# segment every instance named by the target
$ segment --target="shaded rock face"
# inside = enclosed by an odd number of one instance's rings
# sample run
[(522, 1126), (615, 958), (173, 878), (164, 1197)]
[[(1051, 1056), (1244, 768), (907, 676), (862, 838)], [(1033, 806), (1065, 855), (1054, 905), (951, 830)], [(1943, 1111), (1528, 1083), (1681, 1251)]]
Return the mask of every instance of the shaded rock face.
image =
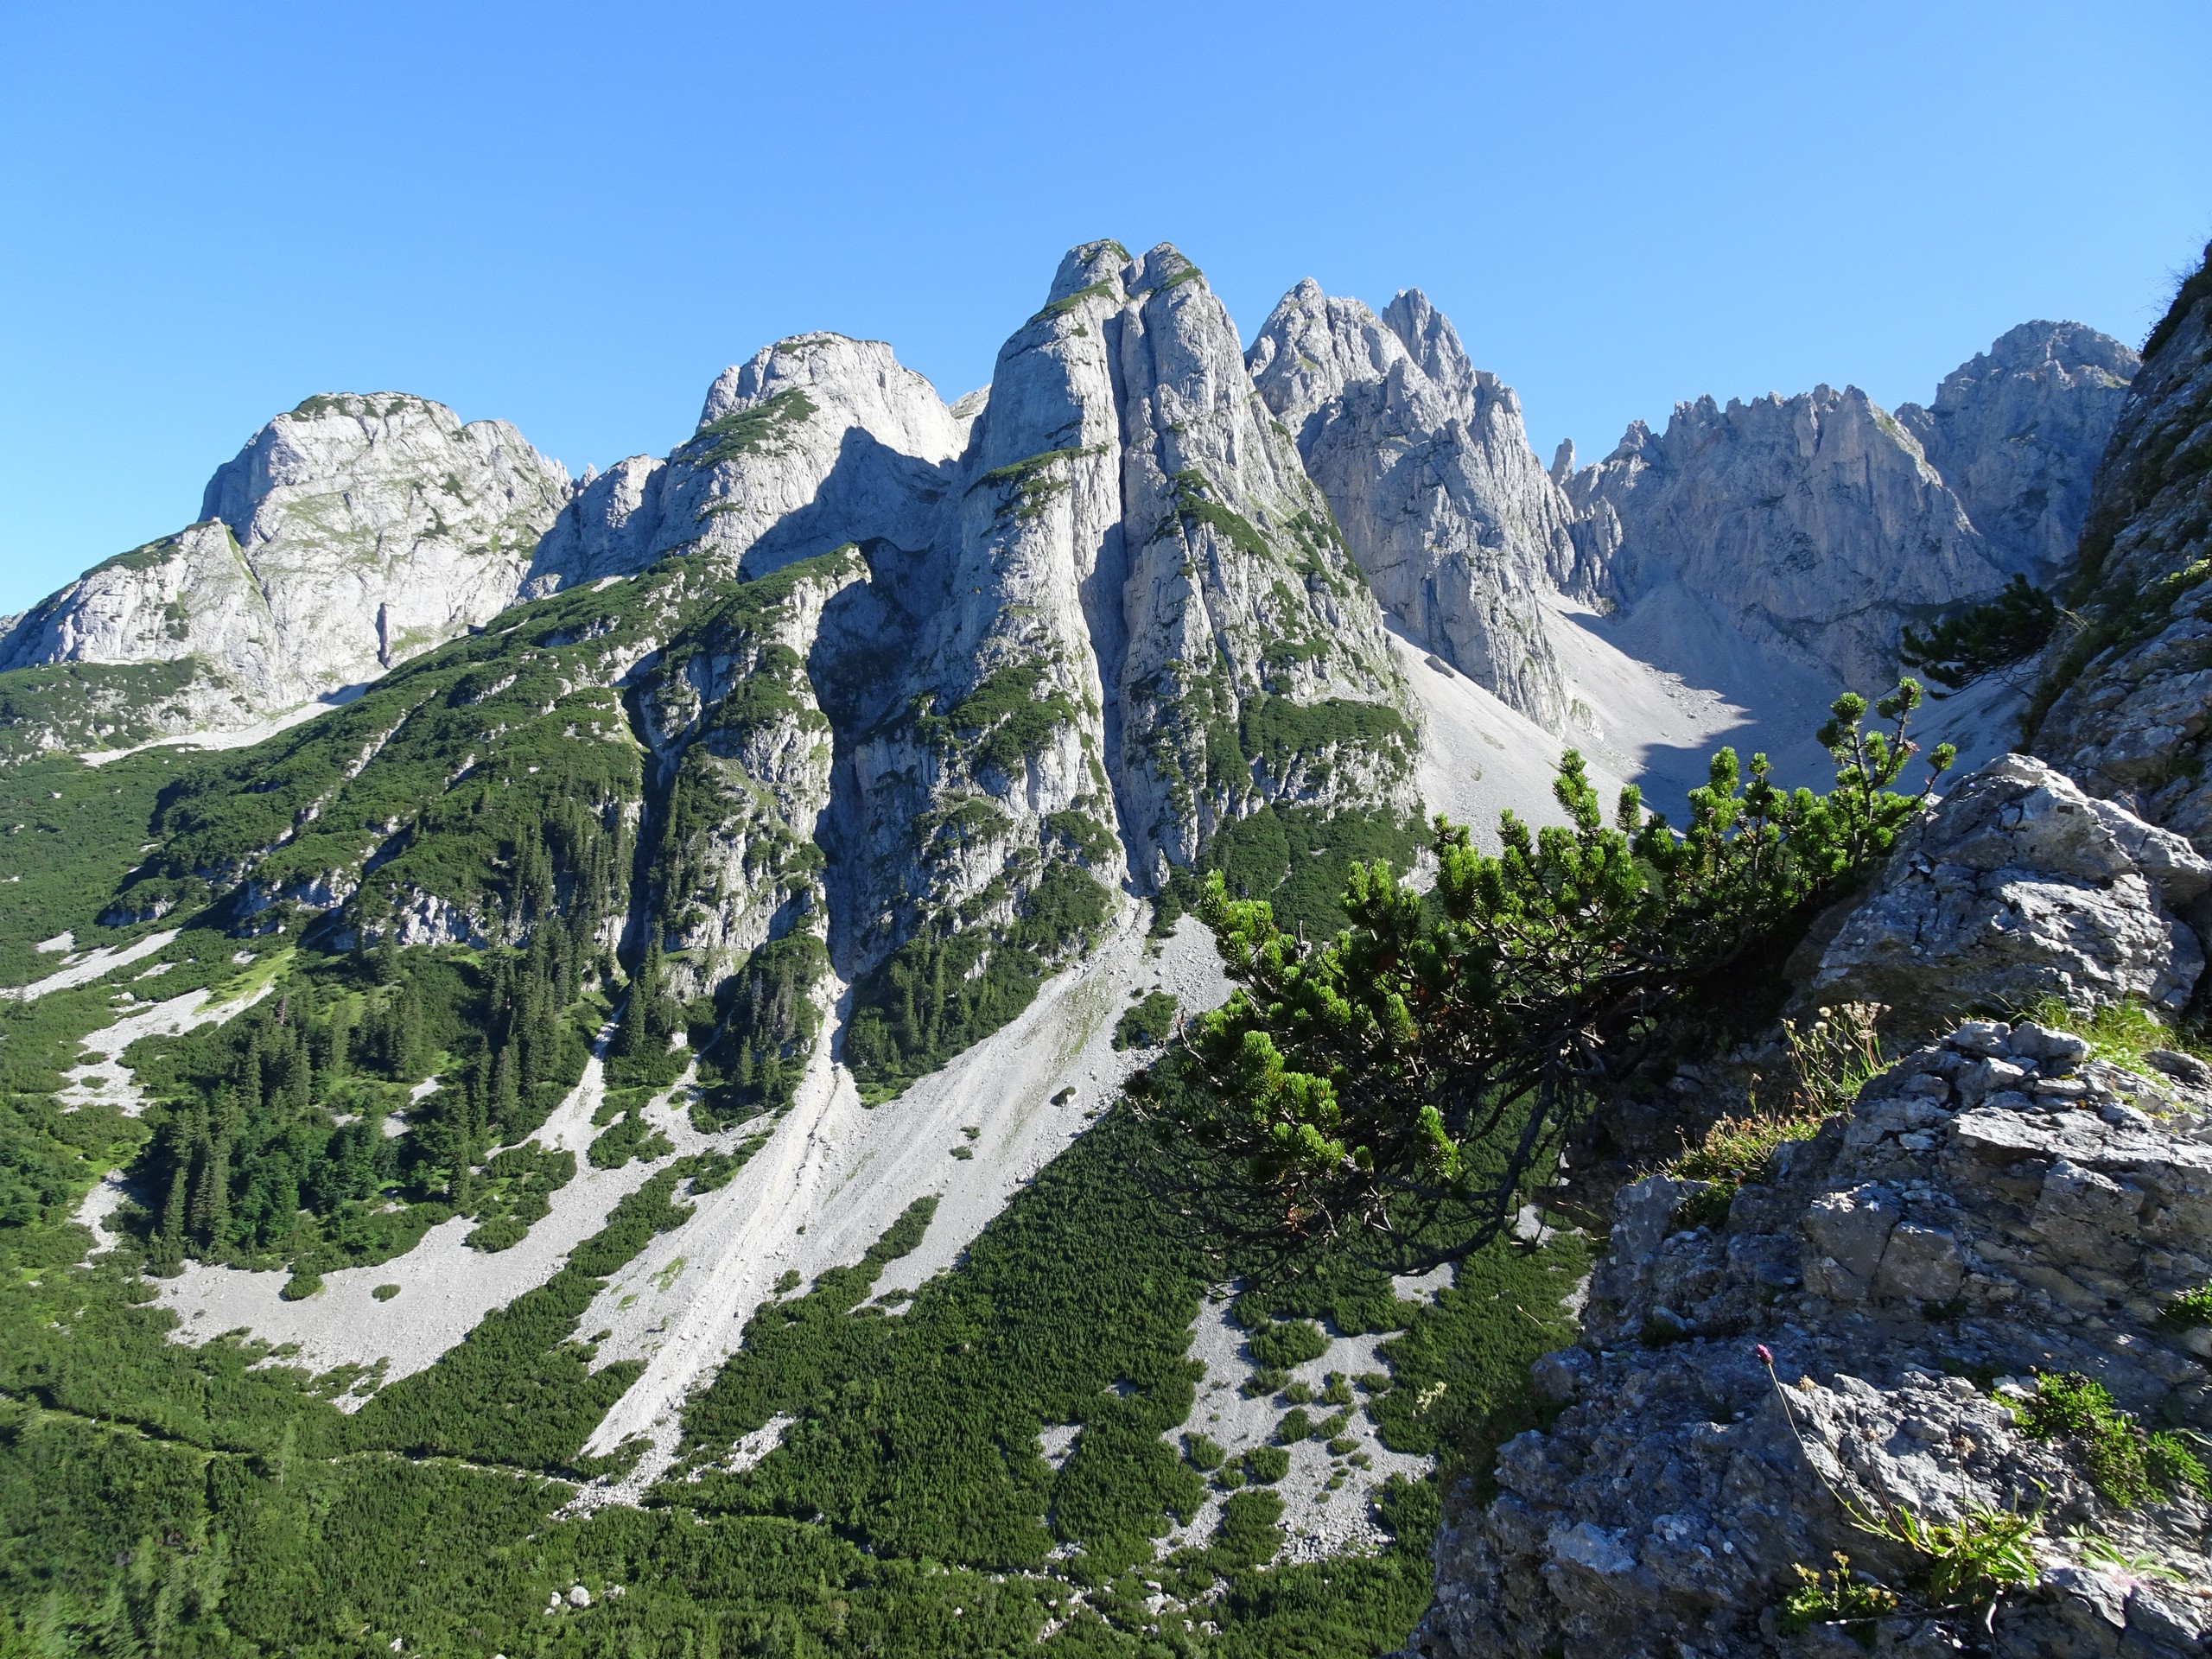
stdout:
[(1917, 438), (1926, 457), (1956, 496), (1999, 567), (2047, 583), (2071, 561), (2088, 507), (2094, 473), (2120, 415), (2141, 360), (2126, 345), (2079, 323), (2038, 321), (2018, 325), (1945, 378), (1929, 408), (1908, 403), (1897, 410), (1897, 420)]
[[(527, 565), (503, 552), (500, 625), (398, 670), (346, 709), (249, 762), (257, 810), (233, 822), (192, 811), (110, 911), (120, 918), (219, 898), (243, 928), (315, 927), (318, 937), (518, 942), (551, 907), (584, 908), (593, 936), (635, 954), (657, 939), (675, 995), (724, 999), (736, 977), (782, 1011), (755, 1035), (793, 1050), (825, 972), (862, 981), (890, 959), (939, 1001), (984, 977), (1001, 1001), (1010, 949), (1025, 987), (1086, 947), (1125, 906), (1262, 810), (1403, 825), (1412, 811), (1415, 728), (1380, 611), (1291, 442), (1255, 395), (1234, 324), (1195, 266), (1165, 245), (1140, 257), (1102, 242), (1069, 254), (1039, 311), (1007, 341), (990, 391), (949, 409), (881, 345), (820, 334), (783, 341), (717, 378), (694, 436), (665, 460), (632, 458), (566, 496)], [(228, 658), (255, 671), (284, 635), (219, 521), (157, 550), (162, 587), (136, 569), (108, 609), (25, 620), (83, 650), (161, 630), (179, 594), (234, 624)], [(214, 494), (258, 546), (277, 546), (314, 501), (276, 448), (223, 474)], [(527, 800), (547, 843), (485, 861), (438, 856), (445, 838), (474, 834), (456, 806), (498, 777), (504, 815)], [(315, 422), (416, 419), (382, 405), (312, 411)], [(927, 1031), (881, 1064), (935, 1050)], [(914, 1003), (860, 986), (871, 1009)], [(1422, 350), (1437, 364), (1449, 340), (1429, 328)]]
[(841, 968), (861, 973), (909, 939), (974, 925), (1016, 926), (1057, 868), (1089, 884), (1152, 886), (1196, 859), (1219, 830), (1261, 807), (1409, 810), (1413, 730), (1376, 608), (1294, 447), (1256, 404), (1234, 326), (1196, 268), (1165, 245), (1140, 259), (1103, 242), (1070, 253), (1039, 311), (1002, 348), (990, 389), (950, 409), (881, 345), (818, 334), (779, 343), (715, 381), (695, 437), (663, 461), (636, 457), (587, 480), (539, 547), (524, 591), (531, 594), (632, 573), (680, 552), (753, 577), (851, 543), (864, 548), (872, 580), (829, 608), (806, 658), (835, 751), (823, 831), (840, 893), (833, 941)]
[(2061, 773), (2030, 756), (2005, 754), (1968, 778), (1901, 839), (1876, 887), (1853, 908), (1821, 955), (1799, 1000), (1808, 1004), (1857, 996), (1883, 1001), (1923, 1028), (1966, 1012), (2017, 1008), (2050, 996), (2074, 1006), (2139, 999), (2173, 1012), (2184, 1005), (2205, 964), (2196, 934), (2178, 917), (2196, 915), (2212, 882), (2212, 867), (2183, 837), (2145, 823), (2111, 802), (2092, 798)]
[(534, 598), (582, 582), (633, 573), (674, 552), (704, 553), (726, 568), (756, 575), (845, 543), (886, 537), (909, 547), (925, 545), (934, 506), (944, 496), (945, 465), (964, 447), (965, 423), (946, 409), (926, 378), (899, 365), (888, 345), (816, 333), (780, 341), (720, 375), (706, 396), (695, 435), (664, 460), (634, 456), (586, 480), (536, 549), (522, 592)]
[(1417, 289), (1401, 293), (1380, 318), (1358, 301), (1326, 297), (1310, 278), (1287, 295), (1264, 324), (1247, 359), (1261, 397), (1294, 435), (1306, 469), (1326, 496), (1350, 547), (1383, 607), (1421, 641), (1515, 709), (1555, 731), (1565, 721), (1569, 697), (1541, 620), (1541, 595), (1549, 585), (1573, 589), (1580, 574), (1565, 499), (1529, 447), (1516, 394), (1491, 375), (1472, 368), (1452, 326)]
[(830, 722), (821, 710), (807, 669), (830, 606), (868, 578), (864, 561), (849, 550), (816, 567), (770, 603), (744, 598), (718, 608), (643, 666), (635, 681), (639, 728), (660, 770), (658, 866), (663, 873), (653, 910), (656, 932), (666, 952), (668, 988), (681, 1001), (714, 995), (762, 945), (801, 931), (827, 944), (830, 915), (818, 836), (830, 807), (834, 758)]
[(270, 423), (209, 480), (199, 525), (99, 566), (20, 618), (0, 643), (0, 671), (56, 663), (121, 664), (194, 658), (207, 667), (211, 693), (192, 703), (192, 723), (231, 726), (374, 677), (393, 665), (489, 619), (511, 603), (536, 543), (569, 496), (567, 475), (503, 422), (461, 423), (443, 406), (398, 393), (315, 397)]
[(869, 601), (832, 625), (823, 706), (850, 739), (832, 847), (858, 890), (838, 909), (857, 923), (836, 939), (839, 961), (863, 967), (905, 938), (950, 928), (957, 914), (981, 913), (1013, 925), (1056, 867), (1147, 889), (1197, 857), (1219, 830), (1263, 806), (1402, 813), (1409, 809), (1413, 731), (1377, 610), (1290, 443), (1259, 410), (1232, 322), (1195, 267), (1164, 245), (1138, 260), (1103, 242), (1071, 251), (1039, 311), (1001, 348), (989, 396), (944, 484), (914, 556), (874, 552), (879, 575)]
[[(2145, 1421), (2212, 1424), (2212, 1391), (2189, 1334), (2158, 1322), (2164, 1299), (2212, 1274), (2212, 1097), (2087, 1059), (2088, 1044), (2064, 1032), (1983, 1022), (1911, 1055), (1867, 1084), (1847, 1116), (1775, 1154), (1764, 1181), (1739, 1189), (1719, 1224), (1694, 1224), (1702, 1184), (1654, 1178), (1619, 1194), (1610, 1254), (1592, 1281), (1583, 1345), (1538, 1362), (1537, 1384), (1567, 1408), (1553, 1427), (1510, 1441), (1497, 1461), (1497, 1497), (1452, 1516), (1438, 1542), (1439, 1592), (1410, 1651), (1456, 1659), (1507, 1654), (1746, 1655), (1774, 1652), (1774, 1611), (1802, 1564), (1825, 1568), (1837, 1550), (1892, 1585), (1906, 1584), (1915, 1562), (1853, 1526), (1839, 1501), (1948, 1521), (1979, 1508), (2043, 1512), (2042, 1586), (2006, 1598), (1995, 1631), (2004, 1652), (2196, 1654), (2212, 1612), (2183, 1586), (2153, 1583), (2083, 1560), (2061, 1534), (2086, 1528), (2204, 1583), (2203, 1504), (2189, 1496), (2122, 1509), (2097, 1494), (2069, 1442), (2025, 1438), (2010, 1410), (1961, 1373), (2024, 1379), (2037, 1370), (2085, 1373)], [(1965, 1620), (1897, 1618), (1879, 1633), (1897, 1650), (1945, 1651), (1977, 1634)], [(1840, 1631), (1815, 1630), (1802, 1640), (1810, 1651), (1854, 1652)], [(1756, 1341), (1772, 1351), (1780, 1389), (1751, 1350)]]
[(2045, 667), (2048, 710), (2031, 735), (2035, 751), (2078, 779), (2090, 792), (2125, 802), (2145, 818), (2184, 834), (2202, 850), (2212, 852), (2212, 787), (2204, 778), (2203, 746), (2212, 701), (2212, 588), (2203, 582), (2212, 556), (2212, 283), (2200, 269), (2153, 334), (2098, 474), (2070, 600), (2086, 615), (2088, 632), (2056, 639)]
[(1963, 599), (1987, 595), (2002, 585), (2002, 568), (1910, 434), (1856, 388), (1821, 388), (1794, 397), (1679, 404), (1662, 435), (1636, 422), (1611, 455), (1573, 474), (1566, 486), (1580, 557), (1599, 571), (1610, 596), (1624, 608), (1690, 601), (1735, 632), (1822, 668), (1842, 687), (1876, 691), (1892, 681), (1901, 626)]

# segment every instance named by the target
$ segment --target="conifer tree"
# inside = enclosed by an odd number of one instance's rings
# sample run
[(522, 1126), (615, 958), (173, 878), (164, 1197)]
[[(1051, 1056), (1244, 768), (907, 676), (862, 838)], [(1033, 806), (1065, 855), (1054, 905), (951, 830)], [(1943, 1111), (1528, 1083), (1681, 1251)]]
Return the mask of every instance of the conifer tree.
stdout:
[[(1236, 989), (1224, 1007), (1196, 1021), (1148, 1109), (1173, 1140), (1211, 1151), (1217, 1187), (1273, 1229), (1327, 1234), (1351, 1225), (1390, 1230), (1395, 1206), (1466, 1197), (1475, 1150), (1504, 1152), (1505, 1175), (1484, 1200), (1502, 1204), (1544, 1142), (1597, 1103), (1622, 1096), (1641, 1076), (1732, 1034), (1771, 969), (1810, 916), (1885, 854), (1927, 797), (1890, 791), (1914, 752), (1904, 729), (1922, 689), (1908, 679), (1875, 710), (1892, 729), (1865, 731), (1866, 700), (1840, 697), (1818, 736), (1835, 760), (1834, 787), (1825, 796), (1775, 787), (1764, 754), (1752, 757), (1747, 782), (1733, 750), (1719, 750), (1679, 833), (1625, 788), (1609, 826), (1576, 752), (1564, 755), (1554, 791), (1569, 823), (1534, 831), (1507, 811), (1496, 858), (1477, 852), (1466, 829), (1437, 819), (1435, 889), (1425, 898), (1400, 881), (1387, 863), (1351, 867), (1343, 899), (1351, 927), (1318, 950), (1276, 928), (1267, 902), (1231, 900), (1216, 872), (1201, 907)], [(1953, 759), (1947, 744), (1931, 754), (1929, 786)]]

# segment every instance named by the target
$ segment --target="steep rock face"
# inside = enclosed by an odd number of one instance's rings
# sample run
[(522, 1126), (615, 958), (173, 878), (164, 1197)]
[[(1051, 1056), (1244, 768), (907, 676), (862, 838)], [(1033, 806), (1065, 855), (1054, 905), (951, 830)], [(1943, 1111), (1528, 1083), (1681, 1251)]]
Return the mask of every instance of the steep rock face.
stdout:
[[(661, 651), (639, 677), (635, 695), (641, 732), (664, 773), (665, 801), (658, 825), (660, 881), (654, 906), (658, 936), (668, 953), (668, 988), (681, 1001), (713, 995), (760, 947), (801, 932), (826, 947), (829, 916), (817, 836), (830, 800), (833, 754), (830, 723), (822, 712), (806, 670), (828, 605), (868, 575), (864, 562), (849, 549), (740, 588)], [(818, 968), (827, 957), (817, 950), (806, 960)]]
[(1286, 296), (1263, 326), (1247, 359), (1261, 397), (1290, 430), (1377, 598), (1414, 635), (1510, 705), (1554, 730), (1564, 721), (1568, 696), (1540, 617), (1545, 584), (1573, 588), (1579, 569), (1565, 499), (1529, 448), (1513, 391), (1470, 365), (1453, 328), (1417, 289), (1401, 293), (1381, 318), (1357, 301), (1326, 297), (1310, 278)]
[[(556, 914), (582, 948), (659, 952), (666, 988), (693, 1008), (709, 998), (756, 1062), (798, 1059), (832, 967), (854, 989), (844, 1053), (870, 1089), (892, 1090), (1002, 1024), (1117, 915), (1124, 890), (1153, 891), (1249, 821), (1276, 811), (1239, 881), (1281, 882), (1294, 830), (1300, 869), (1332, 841), (1406, 834), (1416, 735), (1379, 612), (1290, 442), (1256, 398), (1232, 323), (1194, 266), (1165, 246), (1140, 259), (1101, 243), (1069, 255), (1042, 309), (1007, 343), (990, 391), (949, 410), (880, 346), (821, 334), (779, 343), (716, 381), (696, 437), (664, 461), (632, 461), (588, 480), (539, 545), (523, 604), (488, 630), (393, 671), (346, 709), (206, 774), (166, 804), (160, 847), (108, 906), (118, 923), (210, 902), (241, 931), (302, 930), (316, 938), (516, 943)], [(193, 541), (205, 559), (226, 548), (219, 524)]]
[(162, 729), (234, 723), (254, 710), (283, 706), (294, 678), (284, 668), (277, 623), (227, 525), (211, 520), (106, 561), (16, 620), (0, 644), (0, 671), (65, 664), (117, 667), (186, 658), (192, 671), (179, 700), (160, 713)]
[(2088, 798), (2066, 777), (2031, 757), (2007, 753), (1965, 780), (1901, 840), (1878, 884), (1852, 912), (1823, 953), (1800, 999), (1809, 1005), (1859, 996), (1911, 1012), (1910, 1017), (2017, 1007), (2050, 995), (2072, 1007), (2137, 999), (2178, 1012), (2205, 966), (2198, 940), (2176, 913), (2193, 914), (2212, 884), (2212, 867), (2180, 836), (2145, 823), (2111, 802)]
[[(2132, 1504), (2098, 1489), (2078, 1443), (2031, 1438), (2011, 1409), (2036, 1371), (2084, 1373), (2147, 1423), (2212, 1424), (2212, 1396), (2199, 1357), (2212, 1338), (2160, 1323), (2164, 1300), (2205, 1280), (2212, 1224), (2212, 1096), (2086, 1058), (2089, 1045), (2065, 1032), (1980, 1022), (1907, 1058), (1864, 1087), (1847, 1117), (1776, 1153), (1763, 1179), (1736, 1192), (1722, 1221), (1698, 1207), (1706, 1184), (1654, 1177), (1622, 1192), (1609, 1256), (1592, 1280), (1583, 1345), (1538, 1362), (1537, 1384), (1567, 1408), (1551, 1428), (1509, 1441), (1497, 1459), (1498, 1497), (1458, 1516), (1438, 1540), (1439, 1596), (1411, 1648), (1439, 1659), (1549, 1652), (1746, 1656), (1775, 1652), (1775, 1615), (1800, 1566), (1826, 1569), (1832, 1554), (1903, 1590), (1927, 1561), (1855, 1526), (1842, 1503), (1952, 1522), (1977, 1509), (2039, 1513), (2041, 1585), (2008, 1597), (1995, 1618), (1998, 1651), (2042, 1654), (2201, 1652), (2208, 1610), (2187, 1588), (2212, 1573), (2200, 1549), (2205, 1504), (2178, 1486)], [(1884, 1620), (1878, 1636), (1897, 1651), (1943, 1652), (1977, 1635), (1978, 1614), (1955, 1610)], [(2082, 1549), (2082, 1531), (2176, 1568), (2182, 1585), (2141, 1578)], [(1832, 1625), (1807, 1634), (1808, 1651), (1856, 1652)], [(2004, 1378), (1993, 1397), (1967, 1376)], [(1770, 1346), (1777, 1377), (1752, 1351)]]
[(2088, 620), (2085, 631), (2055, 640), (2031, 718), (2033, 748), (2096, 793), (2128, 803), (2145, 817), (2184, 834), (2202, 850), (2212, 852), (2212, 787), (2204, 778), (2203, 747), (2212, 702), (2212, 588), (2203, 582), (2212, 560), (2212, 280), (2202, 268), (2186, 284), (2151, 340), (2099, 474), (2069, 600)]
[(1928, 460), (1953, 491), (1999, 567), (2047, 582), (2070, 563), (2087, 513), (2094, 470), (2120, 414), (2141, 359), (2121, 342), (2077, 323), (2040, 321), (2020, 324), (1945, 378), (1929, 407), (1907, 403), (1897, 410), (1897, 420), (1917, 438)]
[(504, 422), (461, 423), (444, 406), (400, 394), (315, 397), (266, 426), (209, 481), (202, 516), (227, 524), (263, 591), (277, 626), (298, 700), (337, 684), (361, 682), (491, 617), (511, 603), (534, 543), (569, 497), (569, 479)]
[(0, 643), (0, 671), (63, 663), (121, 664), (191, 658), (203, 664), (213, 690), (189, 706), (190, 722), (230, 726), (363, 681), (493, 616), (511, 603), (533, 546), (569, 496), (569, 479), (504, 422), (461, 423), (443, 406), (398, 393), (315, 397), (265, 425), (207, 484), (199, 525), (105, 563), (22, 616)]
[(1290, 442), (1262, 412), (1230, 319), (1196, 269), (1164, 245), (1124, 270), (1117, 336), (1122, 443), (1121, 480), (1129, 569), (1122, 596), (1128, 645), (1120, 670), (1123, 817), (1135, 867), (1190, 863), (1221, 825), (1264, 804), (1318, 808), (1410, 807), (1413, 728), (1376, 603)]
[(1622, 607), (1639, 607), (1676, 590), (1751, 640), (1779, 647), (1830, 672), (1840, 684), (1872, 690), (1893, 675), (1897, 637), (1904, 622), (2001, 587), (2003, 571), (1912, 435), (1858, 390), (1821, 387), (1794, 397), (1679, 404), (1662, 435), (1636, 422), (1611, 456), (1573, 475), (1566, 492), (1577, 514), (1576, 546)]
[(638, 571), (674, 551), (704, 550), (734, 570), (751, 555), (753, 573), (848, 543), (886, 537), (910, 548), (923, 545), (944, 485), (939, 470), (964, 447), (965, 423), (947, 410), (926, 379), (898, 364), (888, 345), (814, 333), (783, 340), (723, 372), (709, 390), (694, 436), (663, 461), (635, 456), (587, 480), (536, 550), (523, 591), (536, 597), (581, 582)]
[(840, 965), (869, 977), (848, 1051), (883, 1072), (933, 1046), (926, 1010), (950, 967), (987, 988), (1002, 963), (1056, 961), (1102, 921), (1125, 880), (1148, 889), (1197, 860), (1217, 834), (1260, 809), (1406, 812), (1414, 738), (1376, 611), (1289, 444), (1257, 406), (1232, 324), (1196, 269), (1170, 247), (1134, 260), (1115, 243), (1079, 247), (1063, 262), (1044, 308), (1007, 341), (925, 558), (879, 556), (876, 591), (824, 639), (842, 702), (830, 712), (850, 740), (852, 798), (839, 809), (832, 861), (855, 887), (836, 938)]

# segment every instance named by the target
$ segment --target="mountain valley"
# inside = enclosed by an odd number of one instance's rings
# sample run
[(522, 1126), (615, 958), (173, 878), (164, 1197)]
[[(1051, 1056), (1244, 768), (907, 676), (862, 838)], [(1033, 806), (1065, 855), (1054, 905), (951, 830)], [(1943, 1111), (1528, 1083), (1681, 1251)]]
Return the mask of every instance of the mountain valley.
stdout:
[[(398, 392), (318, 394), (270, 422), (209, 480), (196, 523), (103, 563), (0, 629), (0, 1650), (333, 1653), (1383, 1654), (1411, 1640), (1445, 1573), (1522, 1547), (1484, 1520), (1498, 1447), (1557, 1415), (1529, 1391), (1530, 1364), (1577, 1341), (1592, 1267), (1613, 1347), (1652, 1339), (1605, 1236), (1611, 1191), (1654, 1155), (1598, 1128), (1567, 1154), (1587, 1192), (1496, 1159), (1497, 1212), (1330, 1248), (1208, 1211), (1203, 1157), (1141, 1108), (1196, 1019), (1245, 982), (1217, 948), (1205, 886), (1268, 904), (1300, 953), (1343, 928), (1348, 867), (1380, 861), (1427, 887), (1440, 812), (1493, 853), (1523, 823), (1570, 824), (1554, 781), (1571, 750), (1608, 806), (1623, 786), (1687, 825), (1719, 746), (1768, 754), (1785, 787), (1836, 768), (1816, 732), (1840, 694), (1886, 692), (1922, 636), (2026, 580), (2078, 619), (1919, 711), (1915, 738), (1956, 746), (1957, 779), (2025, 745), (2111, 808), (2144, 871), (2212, 855), (2202, 778), (2207, 289), (2192, 276), (2143, 354), (2075, 322), (2027, 321), (1896, 411), (1850, 388), (1682, 404), (1590, 465), (1530, 450), (1517, 401), (1418, 289), (1377, 310), (1300, 282), (1245, 344), (1201, 271), (1175, 247), (1071, 249), (982, 389), (949, 403), (883, 344), (818, 332), (778, 341), (715, 378), (690, 440), (574, 479), (512, 428)], [(1481, 1617), (1433, 1615), (1436, 1654), (1504, 1651)], [(2195, 899), (2112, 868), (2185, 941)]]

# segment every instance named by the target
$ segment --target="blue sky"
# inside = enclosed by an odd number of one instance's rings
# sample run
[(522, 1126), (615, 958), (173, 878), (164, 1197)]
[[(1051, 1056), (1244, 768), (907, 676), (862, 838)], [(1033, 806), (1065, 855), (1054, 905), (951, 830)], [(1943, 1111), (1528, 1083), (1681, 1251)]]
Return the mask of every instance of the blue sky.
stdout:
[(10, 8), (0, 110), (0, 613), (19, 609), (100, 558), (189, 522), (207, 475), (269, 416), (317, 391), (404, 389), (517, 425), (575, 471), (678, 441), (715, 371), (780, 335), (819, 327), (887, 340), (950, 397), (986, 380), (999, 342), (1035, 308), (1063, 248), (1096, 236), (1175, 243), (1206, 270), (1249, 339), (1280, 294), (1304, 275), (1376, 303), (1418, 284), (1455, 320), (1475, 359), (1518, 388), (1540, 454), (1571, 435), (1587, 461), (1680, 399), (1856, 382), (1885, 404), (1929, 395), (1938, 377), (2018, 320), (2068, 316), (2138, 341), (2212, 226), (2212, 8), (2203, 4), (1319, 6), (412, 5), (79, 4)]

